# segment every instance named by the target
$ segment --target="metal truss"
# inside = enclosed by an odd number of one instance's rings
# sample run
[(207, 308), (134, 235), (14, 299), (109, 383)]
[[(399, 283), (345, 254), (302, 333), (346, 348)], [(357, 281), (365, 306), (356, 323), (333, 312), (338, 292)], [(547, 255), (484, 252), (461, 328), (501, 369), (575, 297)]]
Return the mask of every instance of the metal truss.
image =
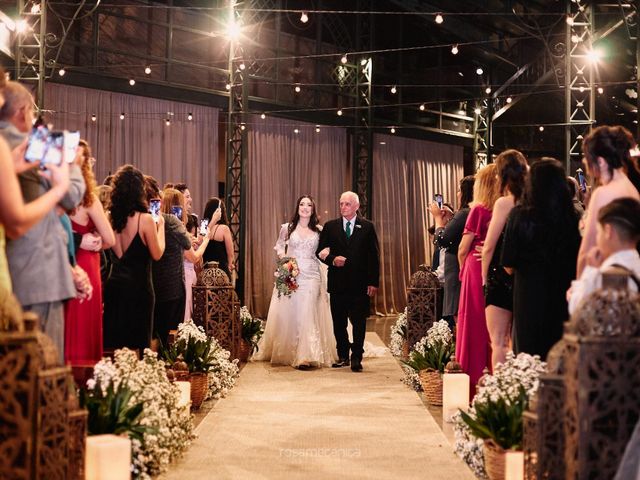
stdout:
[(22, 82), (36, 83), (37, 87), (36, 101), (39, 108), (44, 108), (44, 85), (46, 74), (45, 68), (46, 46), (46, 17), (47, 5), (46, 0), (41, 0), (40, 4), (18, 0), (19, 17), (26, 22), (26, 26), (22, 32), (18, 32), (16, 39), (16, 48), (15, 55), (16, 75), (15, 80)]
[(575, 0), (567, 3), (567, 10), (566, 37), (567, 53), (565, 57), (565, 166), (568, 174), (579, 166), (582, 156), (581, 148), (583, 139), (591, 130), (595, 121), (595, 103), (594, 80), (595, 60), (589, 57), (593, 50), (594, 33), (593, 26), (593, 6), (590, 0)]
[[(227, 140), (226, 151), (227, 167), (225, 201), (228, 215), (229, 226), (232, 234), (236, 266), (236, 271), (240, 272), (236, 285), (236, 290), (242, 301), (244, 291), (244, 278), (245, 226), (246, 222), (244, 214), (246, 202), (245, 181), (246, 149), (246, 131), (247, 87), (245, 80), (245, 74), (244, 51), (239, 41), (231, 38), (229, 49), (229, 97), (227, 127)], [(235, 0), (229, 0), (229, 22), (240, 22), (241, 9), (237, 7)]]
[(367, 218), (371, 218), (372, 212), (372, 172), (373, 168), (372, 153), (373, 136), (372, 129), (372, 110), (371, 106), (372, 96), (372, 58), (363, 58), (360, 65), (356, 67), (357, 71), (355, 125), (353, 136), (353, 189), (358, 194), (360, 202), (360, 214)]
[(476, 107), (474, 114), (473, 151), (474, 159), (477, 171), (488, 164), (492, 162), (492, 135), (493, 99), (489, 98), (484, 98)]

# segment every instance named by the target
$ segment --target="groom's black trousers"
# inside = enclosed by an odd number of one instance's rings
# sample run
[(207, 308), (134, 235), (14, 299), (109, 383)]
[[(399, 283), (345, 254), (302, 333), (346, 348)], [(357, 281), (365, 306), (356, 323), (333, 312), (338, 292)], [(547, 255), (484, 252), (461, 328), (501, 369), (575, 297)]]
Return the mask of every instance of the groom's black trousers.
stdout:
[[(363, 351), (366, 328), (366, 320), (369, 313), (370, 305), (370, 297), (365, 294), (350, 294), (330, 293), (330, 303), (333, 322), (334, 333), (337, 344), (337, 354), (340, 359), (348, 359), (350, 348), (353, 358), (362, 361)], [(347, 329), (347, 318), (349, 318), (352, 324), (353, 334), (353, 342), (350, 346)]]

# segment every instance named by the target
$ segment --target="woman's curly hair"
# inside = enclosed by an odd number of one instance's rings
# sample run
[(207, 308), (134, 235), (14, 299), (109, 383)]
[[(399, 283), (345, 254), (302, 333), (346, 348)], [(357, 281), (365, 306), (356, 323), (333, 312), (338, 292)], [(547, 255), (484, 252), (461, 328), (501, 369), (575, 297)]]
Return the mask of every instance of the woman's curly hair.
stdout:
[(111, 197), (111, 224), (116, 233), (122, 232), (126, 226), (129, 217), (133, 216), (135, 212), (147, 212), (148, 208), (145, 193), (145, 182), (143, 174), (138, 169), (131, 165), (124, 165), (117, 171), (113, 180), (113, 189)]
[(81, 202), (80, 206), (87, 208), (91, 206), (96, 198), (97, 194), (97, 187), (95, 177), (91, 163), (92, 153), (89, 145), (87, 141), (82, 139), (78, 142), (81, 149), (81, 157), (79, 165), (86, 185), (86, 190)]

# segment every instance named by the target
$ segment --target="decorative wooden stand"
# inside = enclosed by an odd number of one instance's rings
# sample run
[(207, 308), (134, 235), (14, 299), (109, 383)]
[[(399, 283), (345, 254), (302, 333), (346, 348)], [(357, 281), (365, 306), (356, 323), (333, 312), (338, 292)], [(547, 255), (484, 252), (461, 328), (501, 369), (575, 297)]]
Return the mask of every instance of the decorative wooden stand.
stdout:
[[(11, 330), (0, 331), (0, 422), (0, 478), (15, 480), (30, 479), (65, 480), (84, 479), (84, 449), (87, 425), (85, 409), (79, 411), (70, 368), (60, 366), (59, 353), (49, 337), (36, 329), (37, 319), (33, 314), (25, 313), (23, 318), (15, 299), (0, 291), (0, 323)], [(6, 315), (13, 316), (8, 322)]]
[(426, 335), (428, 330), (439, 318), (438, 304), (441, 299), (442, 291), (438, 278), (427, 265), (420, 265), (417, 272), (412, 275), (407, 292), (407, 342), (410, 350), (419, 341)]
[(196, 324), (203, 326), (207, 334), (214, 337), (224, 348), (230, 351), (232, 358), (238, 358), (241, 338), (240, 303), (226, 273), (218, 267), (218, 262), (207, 262), (197, 282), (193, 287), (193, 319)]
[(610, 288), (593, 293), (573, 316), (566, 326), (563, 338), (549, 354), (549, 374), (541, 376), (538, 398), (530, 404), (524, 420), (525, 479), (613, 479), (624, 451), (640, 415), (640, 306), (640, 294)]

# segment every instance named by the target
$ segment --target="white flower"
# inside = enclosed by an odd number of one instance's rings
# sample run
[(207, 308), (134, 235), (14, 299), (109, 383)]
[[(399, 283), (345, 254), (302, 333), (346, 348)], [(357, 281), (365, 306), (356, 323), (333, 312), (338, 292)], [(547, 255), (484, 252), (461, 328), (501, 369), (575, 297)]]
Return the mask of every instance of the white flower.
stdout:
[(179, 324), (177, 330), (177, 334), (176, 341), (180, 340), (184, 340), (188, 342), (190, 337), (194, 337), (198, 341), (207, 341), (207, 336), (202, 326), (196, 326), (194, 322), (190, 319), (183, 323)]
[(406, 340), (407, 316), (407, 308), (405, 308), (404, 312), (398, 316), (396, 323), (391, 327), (390, 336), (390, 351), (394, 357), (399, 357), (403, 355), (403, 345)]

